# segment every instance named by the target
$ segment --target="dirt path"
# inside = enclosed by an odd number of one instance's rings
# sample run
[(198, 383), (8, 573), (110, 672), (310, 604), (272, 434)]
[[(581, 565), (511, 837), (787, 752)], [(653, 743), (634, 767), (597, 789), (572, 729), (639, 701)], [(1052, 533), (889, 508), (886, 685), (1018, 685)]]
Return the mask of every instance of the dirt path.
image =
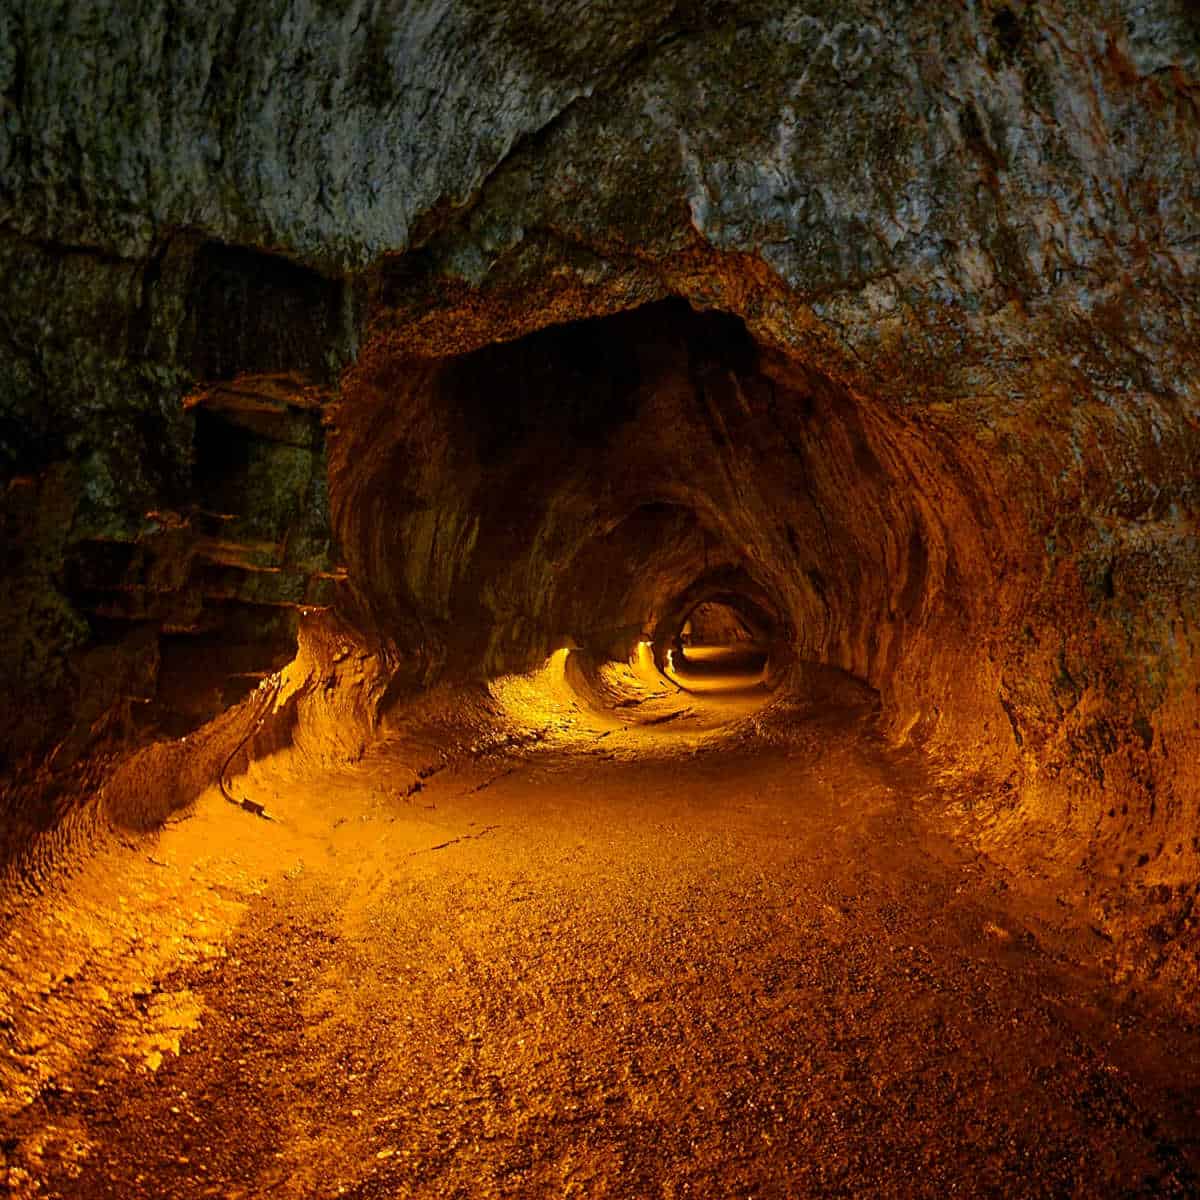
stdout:
[(172, 912), (205, 893), (224, 909), (206, 913), (216, 950), (164, 963), (132, 1005), (161, 1036), (133, 1042), (116, 1010), (60, 1084), (7, 1122), (15, 1192), (60, 1197), (411, 1197), (1192, 1196), (1200, 1186), (1200, 1049), (1195, 1035), (1122, 1001), (1088, 973), (1077, 931), (1054, 929), (1015, 909), (999, 877), (928, 830), (915, 812), (925, 785), (916, 764), (882, 750), (857, 711), (814, 713), (784, 739), (718, 738), (693, 697), (656, 699), (689, 708), (673, 743), (653, 708), (640, 729), (585, 729), (569, 744), (542, 743), (441, 772), (404, 800), (412, 766), (396, 744), (350, 771), (250, 779), (278, 820), (270, 825), (209, 796), (195, 817), (161, 836), (146, 871), (181, 881), (157, 901)]

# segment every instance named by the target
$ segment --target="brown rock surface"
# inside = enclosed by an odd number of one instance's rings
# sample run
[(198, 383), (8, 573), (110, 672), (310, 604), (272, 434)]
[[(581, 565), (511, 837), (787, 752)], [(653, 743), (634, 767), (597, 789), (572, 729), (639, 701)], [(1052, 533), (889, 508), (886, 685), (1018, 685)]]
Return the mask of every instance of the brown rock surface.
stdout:
[(623, 5), (230, 1), (197, 9), (21, 0), (0, 10), (0, 662), (0, 859), (13, 895), (51, 880), (99, 838), (161, 819), (257, 756), (315, 755), (325, 767), (365, 752), (384, 714), (438, 682), (473, 686), (572, 646), (598, 662), (664, 654), (697, 603), (730, 603), (771, 647), (771, 686), (800, 689), (809, 663), (851, 673), (878, 696), (878, 728), (894, 748), (925, 754), (943, 800), (931, 818), (949, 837), (986, 853), (1035, 904), (1047, 899), (1096, 932), (1102, 971), (1188, 1012), (1200, 1006), (1200, 329), (1200, 18), (1189, 0), (1061, 0), (948, 6), (641, 0)]

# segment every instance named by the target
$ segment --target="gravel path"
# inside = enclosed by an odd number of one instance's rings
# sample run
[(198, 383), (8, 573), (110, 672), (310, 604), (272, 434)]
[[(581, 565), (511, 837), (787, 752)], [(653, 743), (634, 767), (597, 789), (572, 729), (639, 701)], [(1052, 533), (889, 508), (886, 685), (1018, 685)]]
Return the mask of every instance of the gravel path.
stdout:
[(1196, 1035), (1111, 990), (1088, 970), (1086, 933), (1053, 926), (1018, 907), (993, 869), (937, 836), (919, 814), (929, 790), (917, 764), (880, 747), (861, 711), (815, 713), (785, 738), (649, 737), (644, 728), (516, 749), (434, 776), (420, 793), (399, 800), (412, 774), (398, 746), (384, 746), (355, 770), (256, 781), (277, 822), (268, 824), (211, 797), (193, 819), (162, 835), (147, 869), (187, 881), (160, 902), (178, 912), (204, 891), (234, 907), (224, 927), (209, 914), (220, 952), (187, 960), (152, 979), (130, 1011), (175, 1033), (178, 1046), (137, 1056), (116, 1014), (68, 1078), (8, 1122), (15, 1193), (69, 1197), (412, 1197), (1195, 1196), (1200, 1190), (1200, 1054)]

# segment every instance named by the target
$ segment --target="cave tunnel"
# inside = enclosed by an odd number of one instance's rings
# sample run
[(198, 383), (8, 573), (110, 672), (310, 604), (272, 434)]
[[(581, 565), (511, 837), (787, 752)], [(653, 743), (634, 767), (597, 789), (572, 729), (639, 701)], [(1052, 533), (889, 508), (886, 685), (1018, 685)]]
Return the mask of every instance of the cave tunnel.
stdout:
[(1200, 261), (1200, 65), (1195, 14), (1183, 3), (982, 3), (966, 9), (730, 3), (599, 5), (259, 6), (237, 2), (226, 15), (101, 4), (102, 20), (0, 12), (0, 612), (0, 1180), (14, 1196), (111, 1197), (1193, 1196), (1200, 1193)]

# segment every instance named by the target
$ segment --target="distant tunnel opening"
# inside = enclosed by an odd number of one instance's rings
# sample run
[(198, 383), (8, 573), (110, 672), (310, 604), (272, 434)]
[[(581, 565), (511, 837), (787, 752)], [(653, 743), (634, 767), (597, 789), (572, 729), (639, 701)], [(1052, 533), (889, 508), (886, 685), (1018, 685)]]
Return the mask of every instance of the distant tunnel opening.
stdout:
[(695, 605), (676, 634), (668, 654), (670, 677), (678, 684), (694, 691), (720, 692), (761, 686), (766, 678), (770, 635), (751, 618), (742, 614), (736, 601), (705, 600)]
[(661, 669), (674, 643), (753, 645), (773, 683), (785, 677), (789, 663), (806, 661), (837, 667), (866, 681), (895, 706), (895, 725), (929, 730), (935, 707), (916, 694), (938, 621), (970, 615), (970, 596), (955, 593), (985, 555), (977, 513), (954, 514), (954, 472), (940, 448), (885, 407), (754, 337), (742, 318), (670, 299), (610, 316), (545, 328), (528, 336), (439, 360), (367, 355), (348, 378), (341, 419), (331, 439), (331, 503), (335, 527), (349, 560), (349, 617), (440, 677), (482, 677), (534, 667), (558, 646), (578, 646), (611, 661), (627, 660), (640, 640), (649, 640)]
[(706, 647), (734, 647), (764, 640), (764, 631), (755, 630), (750, 622), (731, 605), (717, 601), (705, 601), (697, 605), (685, 620), (679, 635), (683, 645), (695, 649)]

